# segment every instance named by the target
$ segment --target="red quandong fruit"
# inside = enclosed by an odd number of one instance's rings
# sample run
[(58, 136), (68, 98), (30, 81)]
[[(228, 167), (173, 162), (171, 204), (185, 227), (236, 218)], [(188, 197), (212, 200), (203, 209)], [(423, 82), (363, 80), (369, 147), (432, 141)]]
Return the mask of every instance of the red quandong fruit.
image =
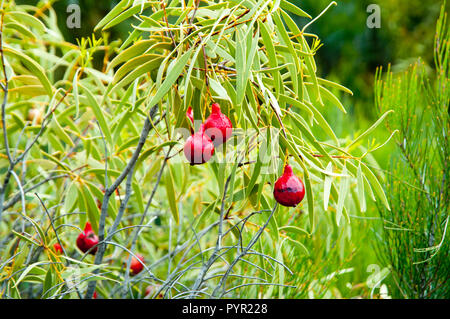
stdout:
[(99, 241), (98, 237), (97, 236), (92, 229), (90, 222), (87, 222), (86, 224), (83, 232), (79, 234), (78, 239), (77, 237), (76, 243), (77, 247), (85, 254), (88, 250), (90, 254), (94, 255), (97, 251), (97, 245)]
[(273, 193), (275, 198), (278, 203), (284, 206), (290, 207), (294, 207), (298, 205), (303, 199), (305, 195), (305, 190), (303, 182), (295, 175), (293, 173), (291, 165), (286, 165), (284, 169), (283, 175), (276, 181)]
[[(136, 275), (141, 272), (144, 268), (143, 264), (141, 264), (144, 263), (144, 258), (142, 255), (136, 254), (136, 255), (139, 259), (139, 260), (133, 256), (131, 260), (130, 267), (131, 276), (132, 275)], [(143, 262), (139, 262), (140, 259)]]
[(184, 153), (187, 159), (191, 165), (204, 164), (213, 156), (214, 152), (214, 145), (210, 138), (205, 134), (205, 129), (203, 124), (202, 124), (199, 131), (188, 138), (184, 146)]
[(58, 243), (55, 243), (53, 247), (56, 253), (62, 254), (63, 252), (62, 246)]
[(206, 120), (204, 124), (205, 128), (205, 132), (210, 138), (213, 142), (216, 147), (221, 144), (226, 142), (230, 138), (232, 134), (232, 124), (230, 120), (226, 115), (222, 113), (220, 107), (218, 103), (212, 103), (212, 111), (210, 115)]

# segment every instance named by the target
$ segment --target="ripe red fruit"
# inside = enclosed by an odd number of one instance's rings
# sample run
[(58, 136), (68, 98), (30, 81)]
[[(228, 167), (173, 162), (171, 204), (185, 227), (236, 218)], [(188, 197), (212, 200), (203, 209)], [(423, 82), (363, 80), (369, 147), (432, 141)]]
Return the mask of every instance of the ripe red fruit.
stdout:
[(97, 292), (95, 291), (94, 290), (93, 297), (91, 298), (96, 299), (97, 299)]
[(298, 205), (303, 199), (305, 195), (305, 190), (303, 182), (299, 178), (293, 174), (292, 167), (286, 164), (283, 175), (276, 181), (273, 194), (275, 198), (278, 203), (284, 206), (290, 207), (294, 207)]
[(56, 253), (62, 254), (63, 252), (62, 246), (58, 243), (55, 243), (53, 247)]
[(90, 222), (87, 222), (86, 224), (83, 232), (79, 234), (78, 239), (77, 237), (76, 244), (77, 246), (84, 254), (92, 248), (89, 253), (93, 255), (97, 252), (97, 248), (99, 247), (95, 246), (98, 244), (99, 240), (97, 236), (92, 229)]
[(141, 263), (145, 263), (144, 262), (144, 258), (142, 255), (136, 254), (136, 256), (143, 262), (139, 262), (138, 259), (133, 256), (131, 260), (130, 266), (130, 270), (132, 275), (136, 275), (141, 272), (144, 268), (144, 265)]
[(210, 139), (205, 133), (204, 125), (202, 124), (199, 131), (189, 137), (186, 141), (184, 148), (184, 153), (187, 159), (191, 165), (201, 164), (205, 163), (213, 156), (214, 152), (214, 144)]
[(212, 111), (210, 115), (206, 120), (204, 124), (205, 128), (205, 132), (211, 139), (216, 147), (223, 143), (231, 137), (232, 133), (232, 124), (230, 120), (226, 115), (222, 113), (220, 107), (218, 103), (212, 103)]

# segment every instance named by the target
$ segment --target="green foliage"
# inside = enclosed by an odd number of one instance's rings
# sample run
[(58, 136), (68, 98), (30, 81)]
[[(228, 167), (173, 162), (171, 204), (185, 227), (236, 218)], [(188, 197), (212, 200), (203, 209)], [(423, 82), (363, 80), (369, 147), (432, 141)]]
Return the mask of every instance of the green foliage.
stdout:
[(397, 296), (408, 298), (450, 298), (450, 239), (448, 230), (450, 206), (449, 196), (450, 184), (449, 178), (450, 148), (448, 136), (450, 129), (449, 107), (450, 99), (449, 81), (450, 59), (450, 34), (444, 2), (437, 26), (435, 41), (435, 73), (429, 78), (423, 64), (419, 61), (406, 72), (394, 74), (388, 71), (383, 80), (379, 71), (376, 86), (376, 104), (381, 113), (390, 108), (396, 111), (387, 121), (386, 126), (391, 131), (396, 127), (400, 133), (394, 137), (399, 154), (393, 158), (391, 171), (386, 188), (390, 205), (391, 211), (380, 208), (385, 227), (385, 240), (382, 245), (393, 271), (394, 279), (398, 287)]
[[(162, 296), (166, 298), (207, 297), (329, 296), (338, 294), (327, 289), (328, 279), (348, 272), (322, 262), (329, 256), (336, 256), (340, 267), (355, 248), (345, 246), (352, 237), (350, 212), (364, 212), (367, 195), (389, 207), (379, 179), (378, 167), (371, 154), (380, 144), (364, 144), (367, 138), (389, 113), (352, 141), (338, 137), (323, 115), (332, 107), (345, 114), (346, 108), (336, 95), (351, 90), (318, 76), (315, 55), (321, 44), (317, 36), (299, 28), (287, 13), (309, 16), (299, 8), (285, 1), (200, 1), (141, 2), (122, 0), (97, 25), (102, 37), (81, 38), (76, 45), (65, 42), (58, 29), (55, 11), (48, 5), (22, 6), (9, 2), (2, 8), (6, 23), (2, 26), (3, 64), (4, 68), (0, 170), (3, 175), (0, 192), (1, 292), (5, 298), (64, 298), (91, 297), (95, 288), (104, 297), (144, 297), (145, 286), (153, 287), (152, 297)], [(189, 127), (184, 114), (191, 105), (196, 121), (208, 117), (212, 101), (218, 101), (235, 128), (235, 137), (204, 166), (190, 166), (183, 158), (183, 137), (177, 129)], [(271, 188), (287, 160), (304, 181), (307, 197), (295, 210), (276, 206)], [(77, 236), (88, 220), (101, 240), (96, 256), (80, 255), (74, 244)], [(108, 29), (121, 23), (131, 25), (133, 30), (126, 39), (109, 41)], [(145, 270), (137, 276), (129, 276), (130, 256), (138, 252), (146, 257)], [(65, 249), (63, 254), (56, 254), (52, 246), (58, 241)], [(41, 110), (41, 118), (27, 115), (35, 109)], [(99, 55), (103, 63), (99, 68), (93, 62)], [(325, 273), (313, 277), (307, 269)]]

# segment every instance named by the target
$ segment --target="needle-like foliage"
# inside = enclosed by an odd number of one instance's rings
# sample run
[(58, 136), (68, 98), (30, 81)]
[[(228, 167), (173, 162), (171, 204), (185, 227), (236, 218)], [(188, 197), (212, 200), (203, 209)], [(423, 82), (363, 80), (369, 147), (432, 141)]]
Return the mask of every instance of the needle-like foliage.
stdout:
[(381, 113), (388, 109), (392, 109), (396, 112), (386, 121), (387, 128), (392, 131), (398, 129), (395, 139), (399, 155), (393, 158), (386, 188), (391, 210), (379, 209), (384, 219), (385, 237), (383, 248), (392, 267), (394, 279), (397, 284), (399, 297), (414, 298), (450, 298), (450, 292), (450, 205), (449, 195), (450, 187), (450, 146), (449, 142), (450, 120), (450, 83), (449, 79), (450, 63), (450, 31), (444, 4), (437, 24), (435, 40), (435, 69), (430, 73), (420, 61), (401, 74), (394, 74), (388, 71), (383, 80), (381, 71), (377, 74), (376, 93), (376, 104)]

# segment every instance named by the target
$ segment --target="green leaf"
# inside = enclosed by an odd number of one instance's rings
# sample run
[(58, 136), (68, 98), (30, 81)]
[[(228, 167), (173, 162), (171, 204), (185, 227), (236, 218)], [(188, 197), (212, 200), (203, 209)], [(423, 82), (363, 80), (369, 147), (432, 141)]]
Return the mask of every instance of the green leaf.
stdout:
[(325, 79), (319, 78), (317, 78), (318, 82), (322, 84), (330, 86), (345, 92), (353, 96), (353, 92), (349, 89), (339, 84)]
[[(240, 28), (235, 35), (237, 36), (236, 49), (235, 57), (237, 78), (236, 83), (237, 100), (236, 101), (238, 105), (241, 105), (244, 98), (245, 89), (247, 85), (248, 79), (245, 75), (246, 73), (246, 45), (245, 47), (246, 42), (243, 38), (242, 32), (238, 32), (243, 28)], [(240, 122), (240, 115), (237, 120)], [(241, 109), (238, 107), (239, 111)]]
[(22, 239), (28, 242), (37, 246), (41, 246), (41, 244), (37, 242), (33, 239), (19, 233), (14, 230), (11, 230), (13, 234)]
[(143, 196), (140, 185), (137, 183), (134, 182), (133, 181), (132, 186), (134, 192), (134, 196), (135, 198), (140, 212), (144, 212), (145, 209), (143, 200)]
[(138, 159), (136, 163), (136, 168), (138, 168), (146, 158), (147, 158), (152, 154), (155, 152), (159, 151), (161, 149), (166, 146), (172, 146), (177, 144), (177, 142), (175, 141), (169, 141), (158, 145), (156, 145), (142, 152)]
[(72, 86), (73, 84), (73, 95), (75, 102), (76, 111), (75, 118), (76, 120), (79, 116), (79, 112), (80, 106), (79, 108), (80, 103), (79, 100), (78, 81), (78, 76), (80, 69), (81, 68), (78, 68), (74, 76)]
[[(105, 169), (103, 168), (92, 168), (90, 169), (85, 170), (79, 175), (82, 176), (87, 176), (91, 174), (97, 175), (96, 176), (100, 179), (104, 179), (105, 171)], [(119, 176), (121, 172), (117, 170), (109, 169), (107, 171), (108, 177), (117, 177)], [(103, 195), (99, 196), (102, 197), (103, 197)]]
[(280, 7), (299, 16), (303, 16), (306, 17), (311, 18), (311, 16), (293, 4), (285, 0), (281, 0), (280, 3)]
[[(128, 3), (123, 2), (125, 3), (120, 3), (121, 7), (116, 11), (114, 17), (110, 20), (104, 25), (103, 30), (110, 28), (118, 24), (127, 19), (135, 14), (137, 14), (142, 10), (140, 9), (145, 9), (154, 4), (150, 3), (144, 3), (144, 7), (140, 4), (135, 5), (129, 8), (128, 7)], [(100, 23), (95, 27), (95, 30), (102, 26), (102, 21), (98, 22)], [(118, 8), (116, 6), (114, 9)], [(118, 15), (116, 14), (119, 13)]]
[[(66, 171), (70, 171), (70, 168), (56, 157), (46, 152), (41, 149), (40, 152), (46, 157), (48, 157), (48, 159), (56, 164), (64, 170)], [(50, 138), (53, 135), (48, 135), (49, 140)]]
[[(128, 85), (127, 84), (133, 81), (143, 74), (151, 71), (160, 65), (154, 61), (163, 61), (163, 56), (156, 54), (139, 54), (139, 55), (129, 59), (127, 62), (118, 69), (113, 78), (113, 83), (116, 84), (126, 76), (131, 74), (134, 76), (128, 76), (126, 81), (120, 86)], [(152, 64), (147, 64), (147, 62), (151, 62), (155, 62)]]
[(286, 144), (289, 150), (302, 168), (304, 173), (304, 177), (305, 191), (307, 197), (308, 203), (308, 213), (311, 229), (311, 233), (312, 233), (315, 227), (315, 222), (314, 218), (315, 214), (314, 209), (314, 201), (312, 189), (310, 176), (308, 171), (303, 161), (298, 154), (296, 147), (292, 146), (290, 142), (285, 140), (283, 136), (281, 135), (282, 140), (286, 141)]
[(246, 189), (246, 196), (249, 196), (253, 189), (260, 175), (262, 164), (260, 157), (261, 157), (260, 153), (258, 152), (256, 163), (252, 173), (251, 178)]
[(324, 97), (339, 108), (342, 112), (346, 114), (347, 113), (344, 107), (337, 97), (327, 89), (322, 86), (319, 85), (321, 91)]
[(294, 245), (299, 251), (299, 252), (303, 253), (307, 256), (309, 256), (309, 252), (307, 248), (301, 243), (300, 242), (289, 237), (286, 238), (290, 241), (290, 242), (294, 244)]
[(167, 198), (168, 202), (174, 219), (177, 224), (179, 223), (179, 214), (176, 197), (172, 173), (169, 164), (167, 164), (166, 173), (165, 171), (164, 176)]
[(317, 109), (314, 105), (307, 101), (305, 101), (306, 105), (308, 105), (312, 111), (314, 115), (314, 119), (325, 132), (328, 136), (332, 138), (338, 146), (340, 145), (339, 140), (332, 129), (328, 122), (325, 119), (321, 112), (317, 110)]
[(360, 208), (361, 212), (365, 212), (366, 210), (366, 202), (364, 190), (364, 181), (361, 168), (361, 164), (358, 165), (357, 174), (357, 181), (358, 197), (360, 204)]
[(159, 67), (164, 59), (163, 57), (159, 55), (150, 54), (141, 57), (137, 57), (124, 65), (119, 69), (114, 78), (111, 84), (115, 84), (112, 88), (109, 85), (108, 89), (111, 94), (120, 88), (132, 82), (144, 74), (150, 72)]
[(11, 56), (21, 60), (24, 65), (30, 70), (32, 74), (38, 78), (45, 89), (49, 97), (53, 97), (53, 88), (49, 80), (45, 74), (45, 70), (34, 60), (28, 56), (10, 47), (4, 46), (3, 49), (5, 55)]
[(72, 181), (69, 186), (66, 194), (64, 203), (63, 210), (66, 213), (71, 213), (75, 205), (78, 198), (78, 193), (76, 183)]
[[(296, 99), (295, 99), (283, 94), (280, 94), (279, 97), (280, 101), (300, 108), (304, 110), (309, 113), (310, 116), (314, 116), (314, 114), (310, 107), (306, 104)], [(318, 112), (317, 112), (317, 113), (321, 114)]]
[[(346, 200), (349, 189), (349, 177), (341, 177), (339, 188), (339, 194), (337, 207), (336, 212), (336, 221), (338, 226), (340, 225), (340, 221), (341, 219), (345, 201), (345, 198)], [(342, 171), (342, 175), (347, 175), (347, 169), (345, 165)]]
[(315, 227), (315, 222), (314, 215), (315, 217), (314, 206), (314, 201), (311, 183), (309, 173), (306, 169), (302, 162), (301, 166), (303, 166), (304, 172), (304, 177), (306, 193), (308, 201), (308, 215), (310, 223), (311, 229), (311, 233), (314, 231)]
[(375, 190), (375, 191), (385, 207), (390, 211), (390, 207), (387, 198), (381, 185), (377, 178), (373, 173), (365, 164), (361, 162), (361, 168), (364, 173), (366, 178), (367, 178), (371, 185)]
[(304, 57), (304, 59), (306, 67), (306, 73), (309, 75), (313, 85), (314, 90), (313, 92), (316, 98), (316, 101), (318, 101), (320, 105), (323, 105), (323, 101), (322, 101), (320, 93), (319, 86), (316, 74), (316, 67), (314, 59), (308, 44), (304, 36), (302, 34), (300, 37), (303, 51), (307, 54)]
[(276, 12), (272, 16), (276, 25), (277, 26), (276, 31), (278, 35), (282, 40), (284, 44), (285, 45), (286, 45), (291, 56), (294, 62), (294, 65), (296, 70), (295, 74), (291, 74), (291, 78), (295, 77), (297, 76), (297, 72), (300, 68), (299, 60), (297, 54), (295, 50), (292, 42), (278, 12)]
[(109, 144), (110, 145), (114, 145), (109, 126), (106, 121), (102, 110), (96, 99), (90, 90), (86, 87), (79, 83), (79, 85), (83, 90), (85, 93), (91, 108), (93, 111), (97, 120), (98, 121), (103, 134), (104, 135), (106, 140)]
[(43, 287), (42, 295), (44, 295), (48, 298), (51, 297), (49, 291), (53, 286), (54, 285), (53, 280), (54, 276), (53, 275), (53, 268), (51, 267), (50, 266), (46, 274), (44, 282)]
[(107, 15), (102, 18), (95, 27), (93, 31), (96, 31), (101, 28), (117, 16), (123, 11), (127, 9), (133, 2), (133, 0), (122, 0), (110, 11), (109, 11)]
[(92, 194), (90, 190), (86, 185), (82, 184), (80, 186), (82, 195), (83, 195), (85, 202), (87, 206), (87, 212), (88, 218), (91, 223), (94, 232), (98, 234), (99, 227), (100, 213), (93, 195)]
[(211, 87), (212, 90), (216, 93), (218, 98), (225, 100), (227, 100), (231, 102), (230, 98), (226, 90), (219, 82), (212, 78), (209, 78), (209, 83)]
[(281, 231), (284, 231), (295, 234), (300, 235), (310, 235), (307, 231), (301, 228), (294, 226), (281, 226), (283, 227), (279, 227), (280, 232)]
[(9, 22), (11, 23), (5, 23), (4, 25), (4, 29), (10, 29), (18, 31), (24, 38), (29, 37), (27, 38), (35, 39), (37, 38), (28, 28), (18, 23), (14, 22)]
[(141, 55), (142, 54), (151, 47), (151, 45), (155, 43), (156, 39), (147, 39), (149, 40), (144, 40), (138, 41), (128, 48), (120, 52), (110, 63), (107, 70), (109, 70), (119, 64), (130, 60)]
[(45, 25), (38, 19), (35, 17), (27, 13), (19, 11), (9, 11), (11, 12), (6, 12), (5, 17), (6, 21), (10, 20), (14, 20), (18, 22), (21, 22), (30, 27), (34, 28), (41, 34), (45, 33), (46, 29)]
[(318, 143), (313, 134), (301, 120), (298, 116), (298, 115), (290, 111), (286, 111), (291, 117), (295, 122), (297, 127), (299, 128), (304, 135), (317, 150), (323, 155), (331, 161), (332, 161), (332, 159), (329, 154), (325, 150), (320, 143)]
[[(331, 175), (325, 175), (324, 180), (324, 210), (326, 211), (328, 210), (328, 206), (330, 195), (331, 187), (333, 179)], [(332, 162), (329, 162), (325, 170), (331, 174), (333, 170)]]
[(72, 147), (75, 145), (69, 136), (61, 126), (58, 121), (56, 116), (55, 115), (52, 119), (51, 127), (54, 132), (55, 132), (56, 136), (66, 143), (71, 147)]
[(385, 112), (372, 126), (363, 133), (356, 138), (352, 143), (347, 146), (347, 149), (351, 149), (349, 148), (354, 145), (359, 141), (376, 129), (384, 120), (388, 114), (389, 114), (395, 111), (392, 110), (388, 110), (390, 111)]
[(40, 261), (42, 262), (37, 262), (30, 265), (26, 267), (24, 271), (21, 274), (17, 280), (17, 281), (14, 282), (14, 288), (17, 287), (32, 269), (39, 265), (49, 263), (46, 261)]

